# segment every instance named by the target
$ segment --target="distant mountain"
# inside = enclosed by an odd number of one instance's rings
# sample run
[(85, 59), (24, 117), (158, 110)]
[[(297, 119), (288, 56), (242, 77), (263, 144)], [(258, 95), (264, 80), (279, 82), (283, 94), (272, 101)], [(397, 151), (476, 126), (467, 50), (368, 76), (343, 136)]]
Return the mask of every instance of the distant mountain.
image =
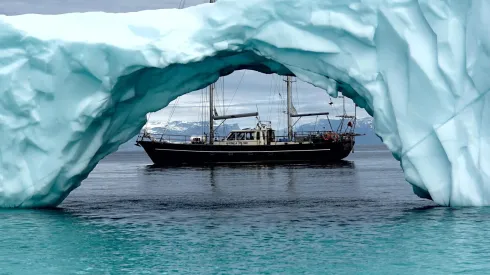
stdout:
[[(356, 124), (355, 133), (363, 134), (365, 135), (356, 137), (356, 144), (373, 145), (377, 145), (382, 144), (380, 139), (374, 132), (373, 119), (370, 117), (365, 117), (367, 118), (357, 119)], [(295, 131), (299, 132), (304, 131), (321, 131), (333, 129), (338, 129), (341, 121), (337, 119), (330, 119), (330, 124), (328, 119), (321, 119), (314, 123), (315, 122), (303, 124), (295, 127)], [(344, 127), (345, 130), (345, 124)]]
[[(202, 135), (203, 132), (208, 132), (209, 126), (209, 122), (195, 122), (177, 121), (173, 121), (167, 124), (167, 122), (155, 121), (150, 121), (146, 126), (149, 132), (155, 134), (164, 133), (168, 135), (185, 135), (189, 136), (194, 135)], [(224, 124), (218, 127), (214, 126), (217, 130), (217, 136), (225, 135), (232, 130), (240, 129), (239, 125), (235, 123), (236, 124)]]
[[(203, 132), (206, 132), (209, 127), (209, 123), (205, 122), (196, 122), (176, 121), (170, 122), (165, 128), (166, 122), (156, 121), (150, 121), (146, 126), (149, 132), (155, 134), (164, 133), (167, 135), (180, 135), (185, 136), (202, 135)], [(356, 144), (365, 145), (377, 145), (382, 144), (381, 140), (374, 133), (372, 117), (357, 119), (356, 129), (356, 133), (366, 134), (362, 136), (356, 137)], [(336, 119), (331, 119), (330, 122), (326, 119), (321, 119), (314, 123), (305, 123), (295, 127), (295, 131), (321, 131), (330, 129), (330, 123), (333, 129), (337, 129), (340, 124), (340, 120)], [(239, 125), (235, 123), (236, 124), (224, 124), (219, 127), (217, 131), (217, 136), (224, 136), (230, 131), (240, 129)], [(134, 145), (137, 137), (135, 137), (119, 147), (119, 151), (139, 151), (143, 148)], [(278, 130), (276, 135), (280, 135), (287, 132), (285, 128)]]
[[(149, 133), (157, 135), (163, 133), (167, 135), (186, 136), (201, 135), (205, 132), (208, 132), (209, 126), (209, 122), (195, 122), (177, 121), (173, 121), (167, 124), (167, 122), (155, 121), (149, 121), (146, 126)], [(240, 129), (239, 125), (235, 123), (236, 124), (224, 124), (218, 127), (216, 134), (219, 136), (224, 136), (232, 130), (236, 130)], [(135, 143), (137, 136), (133, 138), (120, 146), (118, 151), (138, 151), (143, 149), (135, 145)]]

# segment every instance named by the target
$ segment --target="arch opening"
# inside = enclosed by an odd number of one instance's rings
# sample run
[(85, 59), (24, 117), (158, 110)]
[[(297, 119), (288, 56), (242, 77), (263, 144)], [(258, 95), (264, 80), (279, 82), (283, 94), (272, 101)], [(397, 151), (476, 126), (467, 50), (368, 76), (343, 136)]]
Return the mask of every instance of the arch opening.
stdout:
[[(81, 135), (76, 141), (64, 148), (65, 154), (72, 154), (76, 163), (71, 171), (55, 179), (51, 190), (32, 198), (34, 202), (48, 202), (47, 207), (55, 206), (62, 202), (71, 191), (79, 186), (80, 182), (84, 180), (95, 167), (99, 161), (109, 154), (117, 150), (118, 146), (127, 141), (138, 133), (146, 122), (146, 113), (162, 109), (179, 96), (204, 88), (213, 83), (220, 77), (228, 75), (237, 70), (251, 70), (266, 74), (276, 74), (284, 76), (295, 76), (306, 82), (314, 82), (333, 96), (337, 96), (338, 91), (353, 99), (358, 99), (357, 104), (367, 106), (351, 85), (342, 81), (338, 81), (325, 76), (290, 66), (285, 66), (280, 63), (256, 54), (252, 51), (237, 52), (223, 51), (197, 62), (186, 64), (174, 64), (164, 68), (147, 67), (136, 69), (119, 78), (110, 92), (110, 96), (104, 109), (96, 115), (84, 130), (79, 133)], [(58, 192), (63, 189), (62, 194), (54, 201), (48, 199)], [(60, 185), (68, 185), (70, 188), (60, 188)], [(29, 201), (22, 205), (30, 208)], [(298, 75), (293, 73), (294, 70), (302, 73)], [(93, 133), (97, 133), (98, 137), (94, 137)]]

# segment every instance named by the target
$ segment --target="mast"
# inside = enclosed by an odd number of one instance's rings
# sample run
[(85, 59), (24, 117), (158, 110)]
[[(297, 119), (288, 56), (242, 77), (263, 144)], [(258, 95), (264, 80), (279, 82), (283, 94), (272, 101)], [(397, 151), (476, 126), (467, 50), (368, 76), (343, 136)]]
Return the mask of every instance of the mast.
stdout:
[[(214, 142), (214, 93), (215, 83), (212, 83), (209, 87), (209, 144), (213, 144)], [(213, 3), (217, 0), (209, 0), (210, 3)]]
[[(213, 144), (214, 142), (214, 120), (223, 120), (235, 118), (240, 118), (247, 117), (258, 116), (258, 112), (248, 113), (225, 115), (224, 112), (227, 110), (223, 110), (223, 115), (220, 116), (216, 111), (214, 107), (214, 93), (216, 86), (216, 82), (212, 83), (214, 84), (209, 85), (209, 144)], [(224, 109), (224, 81), (223, 83), (223, 107)], [(214, 3), (217, 1), (215, 0), (209, 0), (209, 3)]]
[(293, 136), (292, 121), (291, 117), (292, 103), (292, 78), (291, 76), (287, 76), (286, 78), (287, 86), (287, 115), (288, 135), (288, 141), (292, 141)]
[[(215, 83), (212, 83), (209, 87), (209, 144), (213, 144), (214, 142), (214, 91)], [(210, 0), (212, 1), (214, 0)]]

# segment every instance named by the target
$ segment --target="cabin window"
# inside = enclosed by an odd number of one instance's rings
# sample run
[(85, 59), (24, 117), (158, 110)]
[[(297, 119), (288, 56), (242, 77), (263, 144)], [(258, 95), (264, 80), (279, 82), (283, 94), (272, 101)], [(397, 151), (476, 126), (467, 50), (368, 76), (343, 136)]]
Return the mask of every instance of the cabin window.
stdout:
[(246, 140), (254, 140), (254, 137), (253, 132), (250, 132), (246, 133)]
[(237, 140), (245, 140), (245, 134), (247, 133), (245, 133), (241, 132), (243, 133), (238, 133), (237, 138)]
[(256, 135), (256, 140), (260, 140), (260, 132), (257, 132)]
[(268, 132), (269, 137), (269, 141), (273, 142), (275, 139), (275, 132), (273, 130), (269, 129)]
[(236, 133), (232, 133), (228, 136), (227, 140), (235, 140), (236, 136)]

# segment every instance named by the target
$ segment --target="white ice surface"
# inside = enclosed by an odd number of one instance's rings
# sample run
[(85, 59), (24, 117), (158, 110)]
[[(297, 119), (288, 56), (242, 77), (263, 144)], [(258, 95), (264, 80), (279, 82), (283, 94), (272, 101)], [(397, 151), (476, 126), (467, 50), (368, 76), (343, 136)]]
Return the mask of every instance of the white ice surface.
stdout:
[(178, 96), (203, 87), (234, 70), (246, 68), (269, 73), (287, 74), (291, 72), (303, 80), (325, 89), (334, 96), (339, 89), (374, 116), (376, 132), (400, 162), (406, 177), (417, 195), (430, 198), (440, 205), (490, 205), (490, 110), (489, 105), (490, 73), (490, 1), (392, 0), (343, 0), (221, 0), (214, 4), (206, 4), (182, 10), (160, 10), (121, 14), (111, 14), (99, 12), (66, 14), (51, 16), (42, 15), (0, 16), (0, 207), (38, 207), (58, 205), (89, 173), (101, 159), (137, 133), (145, 123), (145, 114), (162, 108)]

